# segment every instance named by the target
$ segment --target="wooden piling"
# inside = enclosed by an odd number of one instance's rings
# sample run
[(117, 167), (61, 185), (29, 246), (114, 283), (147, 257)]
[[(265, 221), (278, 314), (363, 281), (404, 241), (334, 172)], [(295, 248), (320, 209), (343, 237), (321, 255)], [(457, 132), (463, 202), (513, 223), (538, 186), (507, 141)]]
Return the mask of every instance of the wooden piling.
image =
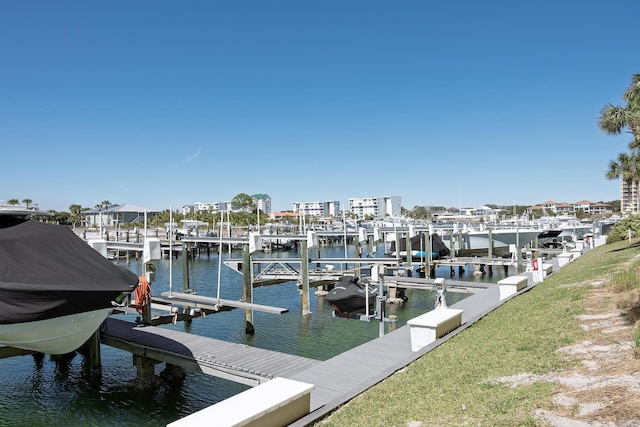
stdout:
[(96, 330), (89, 340), (89, 350), (91, 366), (91, 375), (101, 375), (101, 364), (100, 341), (100, 331)]
[[(251, 255), (249, 251), (249, 245), (245, 244), (243, 247), (243, 262), (242, 266), (243, 284), (243, 300), (248, 303), (253, 303), (253, 291), (252, 293), (253, 279), (251, 265)], [(245, 309), (245, 332), (248, 334), (253, 335), (255, 332), (253, 316), (253, 310), (249, 309)]]
[(492, 229), (489, 229), (488, 232), (488, 241), (489, 239), (488, 246), (488, 258), (493, 258), (493, 242)]
[(137, 378), (146, 378), (150, 377), (154, 375), (154, 367), (157, 361), (151, 359), (146, 357), (133, 354), (133, 362), (136, 368)]
[(187, 244), (186, 242), (182, 242), (182, 259), (183, 281), (183, 291), (187, 291), (189, 288), (189, 260)]

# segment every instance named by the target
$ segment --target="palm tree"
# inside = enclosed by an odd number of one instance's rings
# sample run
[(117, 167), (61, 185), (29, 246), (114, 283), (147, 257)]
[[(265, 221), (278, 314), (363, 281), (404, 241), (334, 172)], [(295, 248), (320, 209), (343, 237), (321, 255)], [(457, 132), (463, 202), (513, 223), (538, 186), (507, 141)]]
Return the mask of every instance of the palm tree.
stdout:
[(81, 222), (81, 213), (83, 209), (81, 205), (75, 204), (73, 204), (69, 206), (69, 210), (73, 219), (73, 227), (75, 228), (77, 220)]
[(626, 188), (626, 193), (630, 193), (630, 201), (628, 197), (626, 203), (620, 208), (623, 210), (627, 208), (638, 211), (638, 199), (637, 191), (634, 191), (640, 181), (640, 156), (633, 151), (632, 154), (624, 153), (619, 153), (617, 160), (611, 160), (606, 174), (606, 178), (611, 180), (616, 179), (622, 179), (623, 183), (623, 188)]
[(26, 198), (28, 199), (23, 199), (22, 202), (23, 203), (25, 204), (27, 208), (31, 205), (32, 201), (33, 200)]
[(633, 141), (628, 146), (633, 150), (640, 149), (640, 74), (633, 74), (630, 86), (623, 95), (623, 99), (627, 104), (622, 106), (618, 105), (608, 104), (601, 110), (598, 125), (603, 132), (612, 135), (616, 135), (621, 134), (623, 130), (628, 128), (633, 137)]

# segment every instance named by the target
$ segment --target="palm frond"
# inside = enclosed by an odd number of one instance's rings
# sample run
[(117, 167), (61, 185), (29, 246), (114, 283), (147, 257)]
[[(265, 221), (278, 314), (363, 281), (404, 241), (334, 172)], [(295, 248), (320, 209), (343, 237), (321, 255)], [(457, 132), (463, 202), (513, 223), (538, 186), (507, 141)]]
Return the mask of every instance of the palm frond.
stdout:
[(620, 134), (625, 127), (629, 126), (631, 116), (628, 110), (625, 108), (609, 104), (603, 108), (600, 113), (600, 117), (598, 121), (598, 125), (603, 132), (610, 134)]

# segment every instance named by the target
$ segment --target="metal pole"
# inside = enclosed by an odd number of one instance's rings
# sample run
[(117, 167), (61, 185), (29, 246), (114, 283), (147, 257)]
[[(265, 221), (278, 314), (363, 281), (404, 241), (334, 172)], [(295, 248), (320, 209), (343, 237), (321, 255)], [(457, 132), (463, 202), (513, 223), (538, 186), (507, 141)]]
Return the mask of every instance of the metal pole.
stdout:
[(379, 310), (378, 314), (379, 324), (379, 335), (380, 337), (384, 336), (385, 308), (385, 304), (386, 298), (384, 295), (384, 282), (383, 275), (381, 272), (378, 279), (378, 293), (377, 297), (379, 302)]
[[(169, 296), (172, 297), (172, 274), (173, 254), (173, 228), (172, 224), (173, 220), (172, 210), (172, 206), (170, 206), (170, 212), (169, 235)], [(128, 241), (128, 235), (127, 238)]]
[(309, 286), (308, 263), (309, 260), (308, 257), (307, 240), (303, 239), (302, 238), (301, 242), (301, 272), (302, 290), (301, 295), (302, 313), (303, 317), (311, 314), (310, 305)]

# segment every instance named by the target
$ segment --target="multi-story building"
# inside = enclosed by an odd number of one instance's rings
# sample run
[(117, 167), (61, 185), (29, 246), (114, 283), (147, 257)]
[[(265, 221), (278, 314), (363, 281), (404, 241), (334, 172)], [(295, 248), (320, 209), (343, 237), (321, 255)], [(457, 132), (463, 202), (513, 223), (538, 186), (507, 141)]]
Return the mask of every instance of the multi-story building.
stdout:
[(401, 196), (384, 196), (382, 197), (354, 198), (349, 198), (349, 212), (355, 214), (358, 218), (363, 219), (367, 217), (371, 217), (374, 219), (382, 219), (387, 216), (398, 217), (401, 215)]
[(196, 212), (218, 212), (220, 209), (220, 202), (195, 202), (193, 205), (193, 211)]
[(638, 204), (638, 196), (639, 192), (640, 182), (628, 182), (621, 179), (620, 182), (621, 205), (620, 206), (622, 213), (639, 213), (640, 211)]
[(255, 202), (258, 209), (262, 212), (266, 214), (270, 214), (271, 212), (271, 198), (269, 195), (265, 194), (255, 194), (251, 196)]
[(613, 213), (613, 208), (611, 205), (602, 203), (597, 203), (587, 200), (583, 200), (571, 204), (563, 202), (557, 203), (553, 201), (548, 201), (542, 204), (532, 206), (527, 209), (528, 213), (531, 213), (536, 210), (542, 210), (545, 215), (564, 215), (568, 214), (573, 215), (579, 210), (581, 210), (588, 215), (596, 215), (609, 214)]
[(193, 213), (202, 212), (217, 213), (221, 211), (227, 211), (231, 210), (231, 202), (196, 202), (191, 205), (184, 205), (182, 208), (182, 214), (187, 215)]
[(591, 205), (590, 206), (590, 211), (589, 211), (591, 215), (599, 215), (612, 214), (613, 212), (613, 208), (611, 205), (602, 203), (595, 203)]
[(303, 202), (293, 202), (293, 212), (299, 213), (305, 215), (313, 216), (318, 218), (335, 217), (340, 214), (340, 201), (325, 201)]

